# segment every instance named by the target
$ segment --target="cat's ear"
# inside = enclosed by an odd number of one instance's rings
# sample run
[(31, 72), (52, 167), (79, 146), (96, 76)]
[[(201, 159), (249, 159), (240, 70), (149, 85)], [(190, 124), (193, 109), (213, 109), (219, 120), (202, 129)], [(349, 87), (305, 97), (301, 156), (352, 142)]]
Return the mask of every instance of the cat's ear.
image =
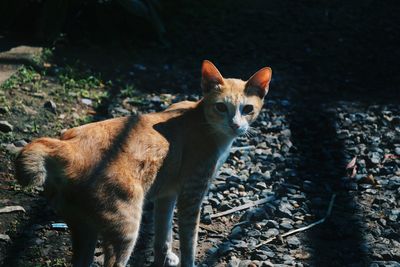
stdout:
[(257, 95), (261, 98), (264, 98), (267, 93), (268, 93), (269, 85), (272, 76), (272, 72), (271, 68), (267, 67), (265, 67), (256, 72), (247, 82), (246, 85), (246, 94), (249, 95)]
[(204, 60), (202, 66), (202, 75), (201, 86), (204, 94), (205, 93), (206, 94), (213, 90), (218, 89), (220, 85), (224, 85), (224, 81), (222, 76), (219, 71), (212, 62), (208, 61), (209, 60)]

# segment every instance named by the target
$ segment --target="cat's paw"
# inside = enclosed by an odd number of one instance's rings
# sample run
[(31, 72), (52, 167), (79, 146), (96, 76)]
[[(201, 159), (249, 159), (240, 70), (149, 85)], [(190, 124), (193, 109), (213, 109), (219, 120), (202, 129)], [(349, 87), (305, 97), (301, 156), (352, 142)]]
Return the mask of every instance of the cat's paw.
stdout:
[(166, 256), (166, 259), (165, 266), (171, 267), (175, 267), (179, 265), (179, 261), (180, 261), (178, 256), (174, 253), (171, 251), (169, 251)]

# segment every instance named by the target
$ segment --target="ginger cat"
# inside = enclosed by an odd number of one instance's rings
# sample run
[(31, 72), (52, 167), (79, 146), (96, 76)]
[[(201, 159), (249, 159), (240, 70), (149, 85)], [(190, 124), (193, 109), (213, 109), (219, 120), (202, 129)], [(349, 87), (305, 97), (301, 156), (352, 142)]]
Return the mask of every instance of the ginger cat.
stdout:
[[(95, 246), (99, 236), (102, 237), (105, 256), (104, 266), (126, 266), (138, 235), (144, 198), (152, 199), (155, 204), (154, 212), (155, 219), (154, 266), (177, 266), (194, 267), (200, 207), (209, 184), (219, 168), (227, 158), (232, 143), (237, 136), (245, 133), (251, 124), (257, 117), (263, 105), (263, 100), (268, 91), (272, 73), (270, 68), (266, 67), (257, 72), (247, 81), (223, 78), (215, 66), (209, 61), (204, 61), (202, 67), (202, 79), (201, 86), (205, 97), (197, 102), (185, 101), (171, 105), (168, 109), (162, 112), (136, 116), (117, 118), (89, 124), (70, 129), (63, 134), (60, 139), (40, 138), (33, 141), (22, 150), (16, 161), (16, 177), (22, 185), (43, 185), (45, 194), (58, 213), (62, 216), (71, 231), (73, 250), (73, 267), (87, 267), (92, 263)], [(177, 204), (181, 259), (171, 251), (172, 235), (172, 221), (175, 204)]]

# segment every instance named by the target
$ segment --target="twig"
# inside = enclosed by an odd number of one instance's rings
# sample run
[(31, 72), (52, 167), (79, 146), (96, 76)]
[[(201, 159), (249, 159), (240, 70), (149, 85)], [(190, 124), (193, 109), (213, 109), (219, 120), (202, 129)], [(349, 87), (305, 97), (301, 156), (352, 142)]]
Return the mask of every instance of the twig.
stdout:
[(240, 150), (251, 150), (255, 148), (255, 146), (251, 145), (248, 146), (234, 147), (231, 148), (231, 153), (233, 153)]
[(6, 207), (0, 208), (0, 213), (8, 213), (16, 211), (20, 211), (25, 212), (25, 209), (21, 206), (8, 206)]
[[(304, 227), (299, 228), (288, 232), (281, 235), (279, 236), (282, 238), (296, 233), (299, 232), (307, 230), (315, 226), (324, 222), (331, 214), (336, 194), (333, 194), (330, 201), (326, 215), (321, 219)], [(257, 245), (256, 248), (261, 247), (261, 246), (269, 243), (276, 239), (276, 238), (280, 235), (273, 237), (266, 240)]]
[(267, 197), (259, 200), (247, 203), (233, 208), (219, 213), (209, 215), (211, 219), (214, 218), (219, 217), (233, 213), (237, 211), (243, 210), (251, 207), (269, 202), (275, 199), (275, 196)]
[(199, 224), (199, 227), (207, 231), (211, 232), (215, 234), (221, 234), (221, 233), (215, 230), (208, 226), (203, 224)]

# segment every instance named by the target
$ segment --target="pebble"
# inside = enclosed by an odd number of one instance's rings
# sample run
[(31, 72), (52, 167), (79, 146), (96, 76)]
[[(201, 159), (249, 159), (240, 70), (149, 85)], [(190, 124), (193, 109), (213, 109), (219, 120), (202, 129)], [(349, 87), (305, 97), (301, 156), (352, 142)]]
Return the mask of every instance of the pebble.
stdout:
[(278, 207), (277, 211), (277, 215), (281, 217), (292, 218), (293, 214), (292, 214), (291, 210), (293, 210), (293, 206), (289, 203), (287, 202), (281, 201)]
[(1, 121), (0, 122), (0, 131), (5, 133), (12, 132), (14, 127), (7, 121), (3, 121), (5, 120)]
[(228, 267), (238, 267), (241, 261), (240, 259), (234, 258), (230, 260), (227, 266)]
[(207, 205), (203, 207), (203, 213), (206, 214), (213, 214), (213, 209), (211, 205)]
[(295, 236), (290, 236), (286, 239), (288, 246), (289, 244), (289, 247), (293, 249), (293, 248), (297, 248), (299, 247), (301, 243), (299, 239)]
[(277, 236), (279, 234), (279, 230), (275, 228), (271, 228), (267, 230), (264, 235), (265, 235), (266, 238), (269, 238)]
[(57, 109), (57, 106), (55, 102), (51, 100), (49, 100), (44, 103), (44, 108), (45, 108), (51, 112), (55, 114)]
[(266, 224), (267, 227), (272, 228), (279, 228), (279, 226), (278, 222), (277, 222), (274, 220), (268, 220)]
[(84, 105), (91, 106), (93, 105), (93, 101), (90, 99), (86, 98), (82, 98), (81, 101)]
[(379, 164), (381, 160), (380, 155), (378, 152), (373, 152), (369, 154), (370, 159), (372, 163), (377, 165), (378, 164)]
[(10, 144), (2, 144), (2, 146), (5, 146), (5, 150), (9, 153), (13, 155), (14, 155), (18, 154), (21, 150), (22, 149), (21, 147), (17, 147), (13, 144), (12, 143)]
[(23, 147), (28, 144), (27, 143), (26, 141), (22, 139), (23, 140), (19, 140), (15, 142), (14, 141), (14, 145), (17, 147)]
[(242, 237), (243, 229), (239, 226), (237, 226), (233, 228), (229, 237), (232, 239), (240, 239)]

